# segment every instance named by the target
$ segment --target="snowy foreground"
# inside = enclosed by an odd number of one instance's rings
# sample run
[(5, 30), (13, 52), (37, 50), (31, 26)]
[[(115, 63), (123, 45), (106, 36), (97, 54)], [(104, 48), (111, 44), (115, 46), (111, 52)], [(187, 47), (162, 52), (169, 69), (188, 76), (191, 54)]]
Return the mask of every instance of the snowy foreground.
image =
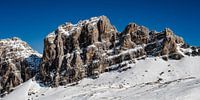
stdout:
[(165, 61), (159, 58), (149, 58), (142, 60), (136, 61), (136, 64), (127, 65), (131, 67), (131, 68), (125, 71), (120, 72), (116, 71), (107, 72), (102, 74), (96, 79), (86, 78), (80, 81), (78, 85), (71, 84), (67, 86), (61, 86), (57, 88), (41, 87), (37, 82), (32, 79), (26, 82), (19, 86), (11, 93), (1, 100), (200, 100), (200, 57), (185, 57), (180, 60), (173, 60)]

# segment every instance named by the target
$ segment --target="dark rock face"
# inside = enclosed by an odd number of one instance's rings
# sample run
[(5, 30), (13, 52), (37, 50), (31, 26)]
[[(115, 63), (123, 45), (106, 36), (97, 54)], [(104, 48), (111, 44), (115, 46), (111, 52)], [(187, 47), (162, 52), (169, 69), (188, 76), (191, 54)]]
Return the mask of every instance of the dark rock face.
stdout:
[(182, 38), (175, 35), (170, 29), (166, 28), (163, 32), (159, 33), (153, 32), (153, 31), (149, 33), (149, 40), (147, 46), (146, 45), (145, 49), (148, 55), (159, 56), (166, 55), (174, 53), (178, 52), (177, 51), (177, 44), (183, 45), (184, 43), (183, 39)]
[(178, 53), (172, 53), (174, 54), (170, 54), (169, 57), (169, 58), (177, 60), (179, 60), (184, 57), (184, 56)]
[(13, 39), (8, 39), (0, 40), (0, 83), (0, 93), (2, 97), (4, 95), (9, 92), (13, 90), (11, 89), (17, 86), (21, 83), (26, 81), (34, 76), (38, 71), (39, 66), (40, 62), (40, 57), (38, 53), (34, 51), (29, 47), (27, 43), (24, 42), (17, 38), (11, 38)]
[[(61, 85), (64, 85), (68, 83), (77, 81), (85, 77), (91, 77), (96, 76), (103, 72), (108, 71), (119, 69), (126, 65), (122, 62), (133, 63), (136, 58), (139, 59), (144, 58), (149, 55), (154, 56), (164, 56), (171, 59), (180, 59), (184, 56), (178, 53), (178, 47), (185, 44), (182, 38), (177, 36), (168, 28), (161, 32), (150, 31), (146, 28), (132, 23), (126, 26), (123, 32), (118, 32), (106, 16), (102, 16), (98, 17), (94, 17), (88, 20), (84, 20), (75, 25), (68, 23), (59, 26), (57, 30), (51, 33), (45, 38), (44, 43), (45, 44), (42, 62), (41, 64), (39, 77), (40, 81), (46, 85), (54, 87)], [(166, 55), (171, 55), (167, 57)]]

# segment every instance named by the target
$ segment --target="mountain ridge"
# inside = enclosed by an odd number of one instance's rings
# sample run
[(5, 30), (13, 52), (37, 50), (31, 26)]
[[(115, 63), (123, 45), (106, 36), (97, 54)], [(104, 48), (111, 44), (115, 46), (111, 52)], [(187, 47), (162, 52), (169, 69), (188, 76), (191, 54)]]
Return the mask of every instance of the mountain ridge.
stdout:
[[(0, 40), (0, 52), (1, 57), (0, 61), (8, 65), (0, 64), (1, 71), (1, 78), (6, 70), (2, 69), (5, 68), (11, 68), (11, 71), (6, 72), (10, 74), (3, 77), (10, 77), (9, 82), (3, 83), (2, 78), (1, 79), (1, 95), (3, 96), (9, 92), (13, 91), (12, 87), (14, 88), (24, 82), (35, 77), (36, 81), (44, 86), (53, 87), (64, 86), (71, 83), (78, 82), (85, 78), (97, 79), (102, 73), (116, 71), (120, 73), (125, 72), (133, 67), (138, 61), (148, 59), (152, 57), (156, 59), (158, 57), (166, 61), (173, 60), (178, 61), (191, 56), (200, 56), (200, 47), (191, 46), (184, 42), (183, 38), (176, 35), (171, 29), (167, 28), (160, 32), (152, 31), (147, 28), (143, 26), (140, 26), (134, 23), (129, 23), (122, 32), (119, 32), (106, 16), (101, 16), (97, 17), (92, 17), (88, 19), (80, 21), (76, 24), (68, 23), (61, 25), (54, 31), (50, 33), (45, 37), (44, 42), (44, 47), (43, 56), (32, 50), (30, 46), (26, 43), (17, 38), (7, 39)], [(18, 71), (24, 74), (19, 75), (15, 75), (12, 70), (12, 68), (7, 61), (3, 59), (11, 56), (5, 52), (7, 50), (18, 54), (17, 52), (22, 52), (16, 57), (22, 57), (20, 61), (20, 66), (16, 65), (16, 62), (10, 62)], [(2, 41), (9, 40), (8, 44), (5, 45)], [(22, 72), (21, 69), (26, 69), (29, 71)], [(9, 48), (5, 50), (2, 45), (7, 48)], [(13, 57), (12, 59), (16, 60), (17, 58)], [(14, 50), (12, 48), (20, 48)], [(15, 76), (13, 78), (8, 75)], [(20, 44), (16, 47), (15, 46), (16, 44)], [(31, 70), (32, 67), (35, 70)], [(25, 48), (25, 50), (20, 50)], [(5, 51), (4, 53), (1, 51)], [(13, 83), (17, 83), (13, 85)]]
[[(198, 47), (191, 52), (187, 52), (187, 49), (190, 49), (189, 45), (185, 44), (184, 39), (174, 34), (173, 31), (167, 28), (161, 32), (149, 31), (149, 29), (143, 26), (138, 25), (133, 23), (128, 24), (122, 32), (118, 32), (116, 28), (111, 24), (109, 19), (105, 16), (100, 16), (98, 17), (93, 17), (88, 20), (79, 21), (77, 24), (66, 23), (60, 26), (53, 32), (48, 35), (45, 39), (45, 46), (43, 54), (43, 59), (40, 71), (40, 78), (44, 84), (54, 87), (77, 81), (85, 77), (95, 77), (104, 72), (115, 69), (120, 69), (127, 65), (119, 64), (125, 61), (129, 61), (129, 63), (134, 63), (134, 59), (144, 59), (148, 56), (161, 56), (164, 60), (173, 59), (179, 60), (187, 54), (190, 55), (190, 54), (199, 55)], [(113, 68), (108, 66), (112, 66), (117, 65)]]

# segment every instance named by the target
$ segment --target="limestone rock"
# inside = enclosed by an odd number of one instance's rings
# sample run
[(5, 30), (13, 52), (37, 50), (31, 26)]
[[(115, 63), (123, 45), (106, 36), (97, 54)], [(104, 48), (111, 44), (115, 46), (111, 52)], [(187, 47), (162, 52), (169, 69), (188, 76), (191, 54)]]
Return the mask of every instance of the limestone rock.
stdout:
[[(40, 78), (43, 82), (44, 84), (48, 84), (53, 87), (55, 86), (62, 85), (72, 82), (77, 81), (88, 75), (92, 75), (88, 70), (95, 66), (97, 68), (92, 68), (98, 70), (103, 73), (103, 69), (101, 68), (103, 64), (100, 63), (102, 59), (98, 53), (100, 52), (105, 53), (105, 50), (107, 50), (111, 47), (114, 47), (115, 43), (116, 34), (117, 32), (113, 25), (111, 25), (109, 19), (108, 20), (106, 16), (101, 16), (99, 17), (94, 17), (87, 20), (80, 21), (78, 24), (74, 25), (69, 23), (59, 26), (57, 30), (48, 35), (45, 40), (45, 45), (44, 49), (43, 58), (40, 70)], [(95, 65), (91, 63), (95, 60), (99, 60), (98, 64), (96, 65)]]
[(138, 45), (145, 44), (147, 43), (148, 35), (149, 30), (143, 26), (139, 26), (133, 23), (129, 23), (131, 24), (127, 25), (125, 29), (122, 33), (125, 34), (130, 34), (131, 38), (131, 39), (134, 43)]
[(131, 41), (131, 37), (130, 34), (126, 34), (128, 35), (123, 36), (121, 41), (122, 45), (121, 43), (121, 49), (125, 49), (123, 50), (127, 49), (130, 49), (135, 47), (137, 45), (135, 43)]
[[(105, 16), (100, 16), (98, 17), (93, 17), (88, 20), (79, 21), (77, 24), (66, 23), (58, 27), (55, 31), (51, 33), (45, 38), (44, 43), (44, 49), (42, 62), (40, 68), (39, 79), (43, 84), (54, 87), (65, 84), (78, 81), (85, 77), (89, 77), (96, 78), (101, 73), (108, 71), (124, 69), (122, 68), (128, 64), (134, 63), (136, 59), (144, 59), (149, 56), (160, 56), (166, 60), (171, 59), (180, 59), (184, 56), (179, 53), (185, 50), (181, 47), (186, 44), (182, 38), (174, 34), (173, 31), (167, 28), (161, 32), (149, 31), (146, 27), (131, 23), (127, 25), (123, 32), (118, 32), (114, 26), (110, 23), (109, 19)], [(193, 54), (197, 55), (194, 51)], [(192, 52), (190, 53), (192, 56)]]
[(183, 45), (184, 45), (184, 42), (182, 38), (177, 36), (173, 33), (173, 31), (168, 28), (165, 29), (165, 30), (159, 33), (157, 32), (153, 32), (153, 31), (149, 33), (149, 37), (147, 47), (146, 45), (145, 49), (147, 53), (147, 54), (157, 56), (167, 55), (170, 54), (177, 53), (177, 50), (178, 44)]

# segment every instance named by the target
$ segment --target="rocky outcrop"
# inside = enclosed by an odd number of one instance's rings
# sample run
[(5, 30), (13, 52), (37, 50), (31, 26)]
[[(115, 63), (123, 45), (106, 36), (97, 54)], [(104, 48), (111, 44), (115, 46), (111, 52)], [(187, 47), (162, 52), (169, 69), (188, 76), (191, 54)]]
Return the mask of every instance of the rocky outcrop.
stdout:
[(130, 38), (134, 43), (138, 45), (144, 44), (148, 43), (147, 42), (149, 30), (143, 26), (139, 26), (133, 23), (129, 23), (131, 24), (127, 25), (125, 29), (122, 33), (122, 35), (127, 34), (129, 34)]
[(178, 51), (177, 47), (184, 44), (184, 42), (182, 38), (177, 36), (168, 28), (165, 29), (165, 30), (160, 33), (155, 32), (153, 31), (149, 33), (149, 37), (147, 47), (146, 45), (145, 49), (148, 55), (159, 56), (167, 55), (175, 53), (179, 52)]
[(122, 68), (124, 66), (124, 62), (130, 63), (134, 63), (136, 59), (140, 59), (150, 55), (151, 56), (166, 56), (171, 59), (180, 59), (184, 56), (178, 51), (181, 51), (177, 48), (184, 44), (185, 44), (182, 38), (175, 35), (171, 30), (167, 28), (161, 32), (149, 31), (146, 27), (131, 23), (126, 26), (123, 32), (118, 32), (114, 26), (110, 23), (109, 19), (105, 16), (98, 17), (93, 17), (88, 20), (81, 21), (76, 24), (67, 23), (60, 26), (55, 31), (51, 33), (45, 38), (44, 42), (45, 46), (44, 48), (43, 57), (40, 69), (40, 73), (39, 78), (43, 84), (48, 85), (53, 87), (77, 81), (85, 77), (95, 77), (104, 72)]
[(13, 88), (17, 86), (21, 83), (26, 81), (31, 78), (37, 73), (39, 69), (40, 59), (41, 56), (36, 51), (32, 50), (30, 46), (25, 42), (24, 42), (18, 38), (12, 38), (10, 39), (6, 39), (0, 40), (0, 92), (1, 96), (5, 95), (5, 94), (10, 92)]
[[(109, 20), (104, 16), (100, 16), (102, 17), (95, 17), (88, 20), (80, 21), (78, 24), (74, 25), (70, 23), (67, 23), (63, 25), (59, 26), (59, 28), (55, 31), (46, 37), (45, 42), (45, 46), (44, 51), (43, 58), (40, 70), (40, 78), (44, 83), (45, 84), (49, 84), (53, 86), (56, 86), (68, 83), (82, 79), (83, 77), (92, 75), (96, 73), (96, 71), (92, 72), (91, 69), (94, 70), (99, 68), (98, 73), (100, 73), (104, 71), (102, 67), (107, 67), (103, 65), (105, 65), (103, 60), (105, 60), (101, 54), (106, 53), (105, 50), (107, 50), (110, 48), (114, 47), (115, 43), (115, 39), (117, 31), (116, 31), (115, 27), (111, 25)], [(91, 63), (96, 60), (99, 60), (98, 64)]]

